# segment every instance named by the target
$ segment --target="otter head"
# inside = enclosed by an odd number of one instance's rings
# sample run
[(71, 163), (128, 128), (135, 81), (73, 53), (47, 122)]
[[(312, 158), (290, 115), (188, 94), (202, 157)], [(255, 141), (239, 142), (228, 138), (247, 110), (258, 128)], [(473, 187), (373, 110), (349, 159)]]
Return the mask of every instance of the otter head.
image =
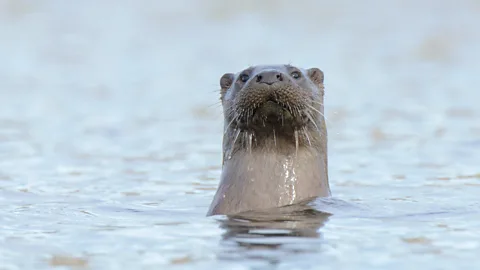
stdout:
[[(289, 145), (296, 148), (322, 144), (322, 132), (325, 128), (323, 113), (324, 81), (324, 73), (318, 68), (303, 69), (288, 65), (275, 65), (273, 66), (257, 66), (248, 68), (236, 74), (226, 73), (220, 78), (221, 94), (221, 99), (224, 111), (226, 140), (223, 148), (247, 148), (251, 149), (256, 147), (271, 148), (281, 145), (283, 149), (288, 151)], [(283, 140), (279, 145), (278, 140)]]

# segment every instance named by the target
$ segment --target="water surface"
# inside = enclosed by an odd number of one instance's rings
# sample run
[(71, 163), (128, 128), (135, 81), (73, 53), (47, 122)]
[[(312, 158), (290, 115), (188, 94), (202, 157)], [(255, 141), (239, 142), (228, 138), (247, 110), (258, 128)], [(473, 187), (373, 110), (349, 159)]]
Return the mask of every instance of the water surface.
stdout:
[[(2, 0), (0, 8), (0, 269), (49, 269), (53, 267), (95, 269), (404, 269), (470, 269), (480, 262), (480, 154), (479, 64), (480, 60), (480, 5), (475, 1), (335, 1), (336, 5), (326, 1), (174, 1), (50, 1)], [(304, 67), (320, 67), (326, 74), (326, 110), (329, 132), (329, 169), (333, 199), (315, 206), (332, 214), (309, 211), (294, 216), (252, 221), (205, 217), (220, 177), (222, 127), (223, 123), (218, 92), (220, 75), (255, 64), (290, 63)]]

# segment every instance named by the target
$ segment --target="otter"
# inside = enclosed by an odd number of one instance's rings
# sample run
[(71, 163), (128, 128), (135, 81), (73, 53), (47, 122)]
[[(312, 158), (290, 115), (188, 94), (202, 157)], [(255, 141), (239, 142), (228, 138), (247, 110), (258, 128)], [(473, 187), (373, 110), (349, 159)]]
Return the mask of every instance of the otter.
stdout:
[(267, 65), (263, 66), (253, 66), (235, 74), (226, 72), (220, 79), (220, 99), (222, 104), (224, 117), (223, 157), (221, 179), (206, 216), (219, 215), (234, 215), (251, 211), (262, 210), (291, 205), (321, 197), (331, 197), (328, 175), (327, 140), (327, 132), (324, 114), (324, 73), (318, 68), (303, 69), (290, 65)]

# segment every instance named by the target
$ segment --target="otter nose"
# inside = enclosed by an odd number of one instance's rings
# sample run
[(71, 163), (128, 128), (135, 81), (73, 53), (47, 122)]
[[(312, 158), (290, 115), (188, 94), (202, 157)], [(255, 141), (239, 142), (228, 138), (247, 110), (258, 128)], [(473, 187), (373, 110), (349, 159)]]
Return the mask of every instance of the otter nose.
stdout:
[(256, 82), (259, 83), (264, 83), (270, 85), (271, 85), (277, 82), (283, 81), (283, 74), (277, 71), (265, 71), (256, 75)]

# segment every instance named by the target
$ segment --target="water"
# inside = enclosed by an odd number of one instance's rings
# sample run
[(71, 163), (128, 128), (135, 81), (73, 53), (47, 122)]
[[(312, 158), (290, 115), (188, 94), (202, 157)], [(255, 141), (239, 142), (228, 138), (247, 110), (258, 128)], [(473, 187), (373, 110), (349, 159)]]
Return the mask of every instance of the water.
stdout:
[[(0, 5), (0, 175), (0, 269), (177, 269), (404, 269), (411, 267), (426, 269), (468, 269), (479, 263), (480, 245), (480, 137), (479, 44), (480, 6), (477, 1), (335, 1), (217, 1), (53, 1), (1, 0)], [(328, 215), (310, 211), (303, 214), (253, 222), (204, 217), (219, 181), (221, 160), (222, 115), (218, 102), (219, 78), (225, 72), (236, 72), (251, 64), (290, 63), (307, 68), (315, 66), (326, 72), (326, 110), (329, 132), (329, 170), (334, 200), (317, 204), (334, 214)]]

